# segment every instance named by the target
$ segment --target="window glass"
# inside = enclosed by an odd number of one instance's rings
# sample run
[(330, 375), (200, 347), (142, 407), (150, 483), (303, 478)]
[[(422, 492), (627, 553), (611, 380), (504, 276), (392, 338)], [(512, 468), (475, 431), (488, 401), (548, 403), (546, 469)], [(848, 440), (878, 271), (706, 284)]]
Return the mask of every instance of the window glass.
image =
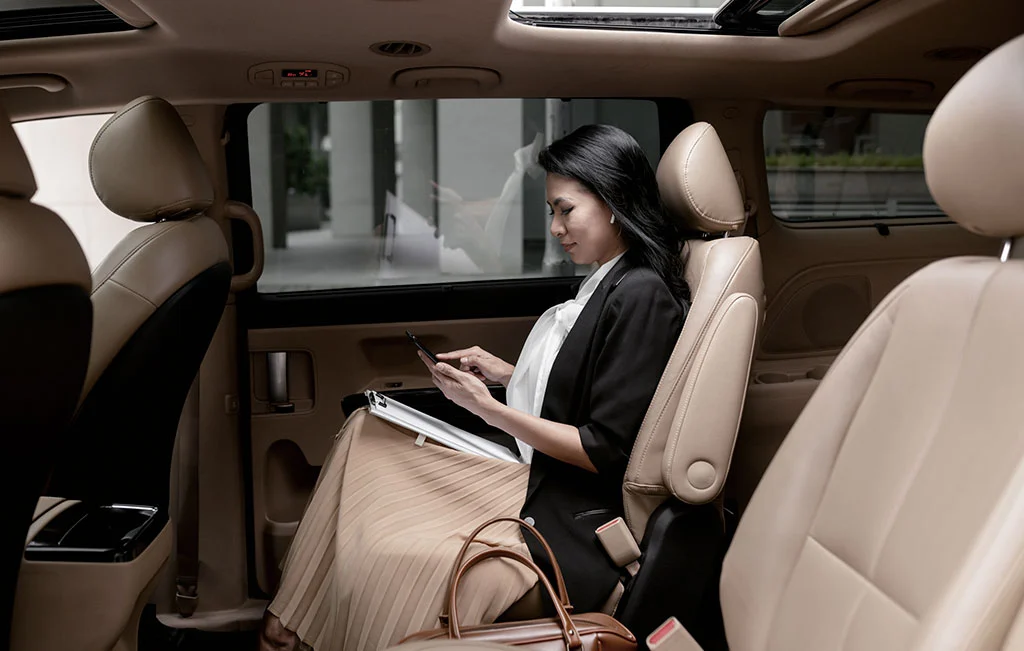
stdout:
[(509, 278), (573, 275), (581, 273), (550, 235), (544, 175), (536, 162), (539, 151), (548, 143), (586, 123), (609, 123), (624, 129), (638, 139), (654, 166), (660, 156), (657, 104), (644, 100), (464, 99), (275, 104), (259, 105), (248, 120), (252, 205), (263, 222), (266, 267), (257, 287), (264, 293)]
[(99, 200), (92, 186), (88, 165), (89, 150), (95, 135), (110, 116), (104, 115), (79, 116), (22, 122), (13, 126), (25, 150), (36, 179), (38, 190), (32, 201), (50, 209), (62, 217), (74, 233), (86, 255), (91, 268), (95, 269), (103, 259), (124, 236), (142, 224), (125, 219), (109, 211)]
[(512, 4), (513, 11), (518, 7), (539, 8), (596, 7), (615, 9), (634, 9), (638, 10), (661, 9), (682, 9), (705, 8), (717, 9), (724, 0), (514, 0)]
[(768, 110), (764, 124), (764, 140), (768, 184), (773, 212), (777, 218), (794, 222), (942, 216), (942, 212), (934, 202), (925, 183), (922, 159), (923, 137), (930, 115), (880, 112), (863, 109)]
[(135, 29), (104, 6), (94, 0), (0, 0), (0, 41), (30, 38), (40, 38), (69, 35), (112, 32)]

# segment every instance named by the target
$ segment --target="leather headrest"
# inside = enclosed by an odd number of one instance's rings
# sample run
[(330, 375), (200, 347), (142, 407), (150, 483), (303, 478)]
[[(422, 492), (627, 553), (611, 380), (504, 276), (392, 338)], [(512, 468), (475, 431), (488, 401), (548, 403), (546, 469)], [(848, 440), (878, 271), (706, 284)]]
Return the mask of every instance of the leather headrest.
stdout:
[(37, 191), (35, 178), (23, 147), (13, 128), (6, 110), (0, 107), (0, 196), (19, 199), (31, 199)]
[(1024, 36), (1020, 36), (1001, 46), (972, 67), (953, 87), (940, 103), (927, 127), (923, 151), (926, 182), (935, 200), (948, 216), (970, 231), (987, 236), (1006, 238), (1024, 235), (1024, 212), (1021, 208), (1021, 194), (1024, 184), (1024, 129), (1021, 122), (1024, 117)]
[(99, 198), (108, 209), (125, 218), (145, 222), (184, 218), (207, 209), (213, 202), (214, 192), (209, 173), (190, 133), (174, 107), (163, 99), (147, 96), (134, 100), (111, 117), (99, 131), (92, 144), (89, 161), (93, 186)]
[(684, 129), (674, 140), (665, 152), (657, 169), (657, 180), (665, 208), (693, 229), (709, 233), (721, 233), (737, 231), (743, 227), (745, 220), (744, 203), (732, 165), (714, 127), (705, 122), (697, 122)]

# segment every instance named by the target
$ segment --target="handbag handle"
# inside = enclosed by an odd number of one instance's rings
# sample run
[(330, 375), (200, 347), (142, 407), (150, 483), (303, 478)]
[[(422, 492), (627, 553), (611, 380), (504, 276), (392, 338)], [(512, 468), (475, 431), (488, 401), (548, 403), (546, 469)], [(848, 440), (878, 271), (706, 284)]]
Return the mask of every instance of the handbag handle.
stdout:
[(502, 548), (496, 548), (481, 552), (471, 558), (459, 567), (452, 582), (448, 606), (451, 615), (448, 623), (449, 639), (461, 639), (461, 633), (459, 629), (457, 609), (457, 595), (458, 585), (465, 574), (472, 567), (485, 560), (493, 558), (507, 558), (526, 566), (536, 574), (539, 580), (548, 593), (553, 602), (566, 644), (568, 649), (582, 649), (582, 641), (572, 621), (568, 612), (558, 599), (555, 590), (543, 572), (532, 560), (517, 552)]
[(520, 518), (514, 517), (500, 517), (489, 520), (477, 527), (469, 536), (460, 550), (453, 565), (452, 575), (439, 619), (442, 626), (447, 626), (449, 619), (449, 602), (455, 575), (464, 561), (471, 544), (484, 529), (494, 524), (502, 522), (515, 522), (528, 531), (538, 540), (549, 557), (555, 578), (558, 595), (558, 599), (567, 612), (571, 613), (574, 609), (569, 600), (563, 576), (554, 554), (548, 543), (536, 528)]

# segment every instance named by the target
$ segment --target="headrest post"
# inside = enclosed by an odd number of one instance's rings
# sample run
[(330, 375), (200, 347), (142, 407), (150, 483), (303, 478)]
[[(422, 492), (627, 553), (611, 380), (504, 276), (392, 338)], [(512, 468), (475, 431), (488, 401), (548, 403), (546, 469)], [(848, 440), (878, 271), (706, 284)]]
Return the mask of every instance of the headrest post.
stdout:
[(1001, 253), (1000, 257), (1000, 261), (1005, 263), (1009, 260), (1013, 247), (1013, 237), (1004, 239)]

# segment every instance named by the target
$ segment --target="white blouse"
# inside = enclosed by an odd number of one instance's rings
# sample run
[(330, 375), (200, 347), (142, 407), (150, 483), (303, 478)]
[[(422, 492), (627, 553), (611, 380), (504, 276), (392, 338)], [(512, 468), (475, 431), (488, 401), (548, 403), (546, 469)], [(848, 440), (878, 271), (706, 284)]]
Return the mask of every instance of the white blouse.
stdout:
[[(550, 308), (542, 314), (532, 329), (524, 345), (507, 387), (506, 404), (513, 408), (535, 416), (540, 416), (550, 372), (556, 357), (568, 334), (585, 306), (602, 280), (620, 259), (624, 252), (597, 268), (586, 277), (575, 298)], [(525, 463), (531, 463), (533, 448), (517, 439), (521, 457)]]

